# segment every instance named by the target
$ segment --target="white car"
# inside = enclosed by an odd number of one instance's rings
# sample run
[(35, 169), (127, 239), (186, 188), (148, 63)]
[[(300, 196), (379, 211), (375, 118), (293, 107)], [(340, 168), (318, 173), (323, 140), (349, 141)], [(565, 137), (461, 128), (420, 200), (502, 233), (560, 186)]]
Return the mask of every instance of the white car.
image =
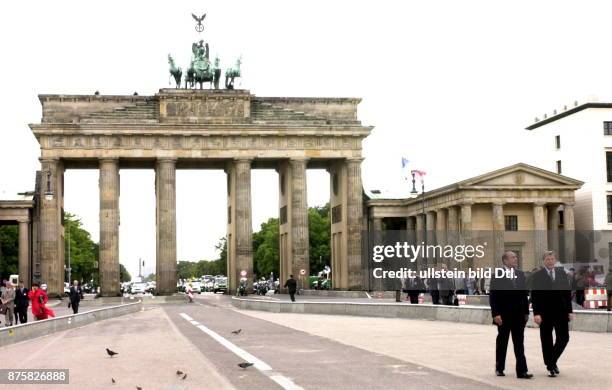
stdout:
[(131, 293), (134, 294), (140, 293), (144, 294), (146, 292), (147, 284), (148, 283), (142, 282), (136, 282), (138, 283), (133, 283), (131, 287)]
[(196, 281), (189, 283), (191, 284), (192, 292), (200, 294), (202, 291), (202, 289), (201, 282)]

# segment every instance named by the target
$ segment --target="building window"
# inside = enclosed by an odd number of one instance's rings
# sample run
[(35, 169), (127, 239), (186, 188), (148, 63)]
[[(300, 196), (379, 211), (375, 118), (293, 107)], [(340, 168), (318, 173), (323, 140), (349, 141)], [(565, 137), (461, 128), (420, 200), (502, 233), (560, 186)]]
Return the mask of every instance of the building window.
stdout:
[(606, 152), (606, 156), (607, 176), (607, 180), (608, 182), (612, 182), (612, 152)]
[(561, 160), (557, 160), (556, 163), (556, 169), (558, 174), (561, 174), (562, 172), (562, 165)]
[(612, 223), (612, 195), (607, 195), (607, 211), (608, 223)]
[(560, 149), (561, 146), (560, 135), (556, 135), (558, 136), (555, 136), (555, 145), (556, 149)]
[(604, 135), (612, 135), (612, 121), (607, 121), (605, 122), (604, 123)]
[(505, 230), (508, 231), (517, 231), (518, 229), (518, 217), (515, 215), (506, 215), (508, 216), (504, 216), (505, 224)]

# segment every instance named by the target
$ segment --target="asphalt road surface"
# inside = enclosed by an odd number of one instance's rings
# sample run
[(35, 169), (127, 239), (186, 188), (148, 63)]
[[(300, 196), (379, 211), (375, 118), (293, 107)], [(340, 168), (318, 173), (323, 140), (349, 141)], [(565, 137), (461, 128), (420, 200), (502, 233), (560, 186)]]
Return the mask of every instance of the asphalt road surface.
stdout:
[[(608, 358), (612, 335), (578, 332), (572, 332), (569, 346), (560, 364), (562, 375), (556, 379), (547, 378), (542, 367), (536, 328), (526, 332), (526, 346), (528, 363), (536, 378), (527, 382), (512, 376), (514, 363), (511, 345), (508, 351), (506, 378), (498, 378), (493, 375), (493, 363), (495, 330), (490, 326), (433, 321), (239, 311), (232, 307), (228, 296), (203, 294), (196, 297), (195, 302), (150, 306), (140, 312), (0, 348), (4, 368), (69, 368), (70, 385), (54, 385), (53, 389), (157, 389), (388, 389), (546, 389), (605, 388), (610, 382), (612, 366)], [(41, 389), (39, 385), (0, 386), (4, 389)], [(111, 359), (105, 352), (106, 346), (120, 353)], [(245, 370), (237, 366), (242, 362), (255, 363)], [(177, 370), (187, 373), (187, 377), (175, 375)], [(240, 328), (240, 334), (231, 333)]]

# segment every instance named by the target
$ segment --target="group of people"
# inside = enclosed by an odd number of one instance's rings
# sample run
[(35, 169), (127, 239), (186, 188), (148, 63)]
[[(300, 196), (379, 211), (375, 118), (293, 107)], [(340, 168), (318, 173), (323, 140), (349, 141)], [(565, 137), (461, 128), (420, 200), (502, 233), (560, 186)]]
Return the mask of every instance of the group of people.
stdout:
[[(418, 298), (421, 293), (429, 292), (433, 304), (454, 305), (458, 305), (458, 301), (457, 296), (462, 294), (469, 295), (480, 294), (480, 285), (484, 285), (484, 279), (464, 278), (447, 278), (443, 277), (439, 278), (423, 279), (418, 276), (414, 278), (406, 278), (402, 280), (402, 289), (407, 295), (412, 304), (418, 304)], [(439, 264), (439, 270), (448, 271), (447, 264)]]
[[(31, 305), (31, 312), (35, 320), (43, 320), (52, 317), (56, 317), (54, 311), (47, 307), (48, 298), (45, 284), (41, 285), (33, 282), (31, 290), (24, 286), (24, 282), (19, 282), (17, 288), (9, 281), (2, 281), (0, 288), (0, 312), (4, 314), (4, 326), (8, 327), (19, 324), (24, 324), (28, 322), (28, 309)], [(69, 302), (68, 307), (72, 309), (74, 314), (78, 314), (80, 300), (83, 296), (81, 288), (78, 281), (74, 281), (69, 293)]]
[(0, 288), (1, 292), (0, 297), (0, 310), (5, 314), (5, 327), (16, 325), (20, 323), (25, 324), (28, 320), (27, 311), (31, 301), (31, 312), (36, 320), (42, 320), (55, 315), (53, 311), (47, 307), (48, 297), (44, 288), (40, 288), (39, 284), (33, 282), (31, 290), (25, 287), (23, 282), (19, 282), (17, 289), (11, 281), (4, 281)]
[[(561, 373), (557, 363), (569, 341), (569, 323), (573, 318), (571, 287), (569, 278), (563, 267), (555, 267), (557, 260), (554, 251), (546, 251), (542, 257), (544, 266), (531, 275), (531, 297), (529, 297), (529, 291), (524, 273), (518, 269), (518, 257), (513, 251), (506, 251), (502, 257), (503, 267), (508, 271), (513, 271), (514, 278), (507, 273), (502, 277), (493, 278), (491, 281), (489, 298), (493, 322), (497, 327), (495, 375), (504, 377), (505, 361), (509, 337), (512, 336), (516, 361), (516, 374), (518, 378), (530, 379), (534, 376), (529, 372), (524, 352), (524, 330), (529, 317), (529, 304), (531, 299), (534, 321), (539, 327), (540, 338), (543, 358), (549, 377), (555, 377)], [(553, 329), (556, 337), (553, 343)]]

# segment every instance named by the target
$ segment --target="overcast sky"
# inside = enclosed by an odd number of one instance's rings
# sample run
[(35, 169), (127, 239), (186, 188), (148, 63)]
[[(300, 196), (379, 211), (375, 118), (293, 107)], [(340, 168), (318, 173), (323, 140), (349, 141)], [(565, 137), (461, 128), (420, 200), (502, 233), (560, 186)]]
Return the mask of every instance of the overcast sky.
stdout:
[[(188, 62), (192, 42), (198, 38), (190, 13), (206, 13), (204, 38), (226, 68), (241, 54), (243, 78), (237, 86), (259, 96), (289, 96), (362, 97), (358, 115), (364, 124), (376, 127), (364, 144), (363, 180), (365, 189), (381, 189), (394, 197), (408, 192), (410, 186), (402, 179), (400, 162), (402, 155), (410, 160), (411, 167), (427, 171), (426, 187), (431, 189), (521, 161), (529, 163), (532, 153), (526, 128), (535, 117), (594, 95), (604, 102), (612, 90), (611, 2), (539, 1), (302, 1), (121, 1), (94, 2), (72, 1), (8, 1), (0, 3), (0, 198), (11, 198), (21, 191), (33, 189), (35, 172), (39, 167), (39, 146), (26, 124), (40, 122), (39, 93), (90, 94), (97, 90), (104, 94), (153, 94), (168, 85), (167, 54), (172, 53), (183, 68)], [(178, 260), (215, 259), (214, 245), (225, 233), (225, 177), (222, 171), (178, 171), (177, 178)], [(146, 261), (146, 273), (153, 272), (155, 255), (154, 171), (121, 170), (121, 191), (120, 259), (136, 275), (139, 256)], [(98, 171), (67, 171), (65, 209), (80, 216), (96, 241), (98, 237)], [(276, 171), (253, 171), (253, 222), (255, 230), (266, 218), (278, 216)], [(308, 174), (309, 206), (325, 204), (329, 195), (328, 174), (323, 171), (313, 171)]]

